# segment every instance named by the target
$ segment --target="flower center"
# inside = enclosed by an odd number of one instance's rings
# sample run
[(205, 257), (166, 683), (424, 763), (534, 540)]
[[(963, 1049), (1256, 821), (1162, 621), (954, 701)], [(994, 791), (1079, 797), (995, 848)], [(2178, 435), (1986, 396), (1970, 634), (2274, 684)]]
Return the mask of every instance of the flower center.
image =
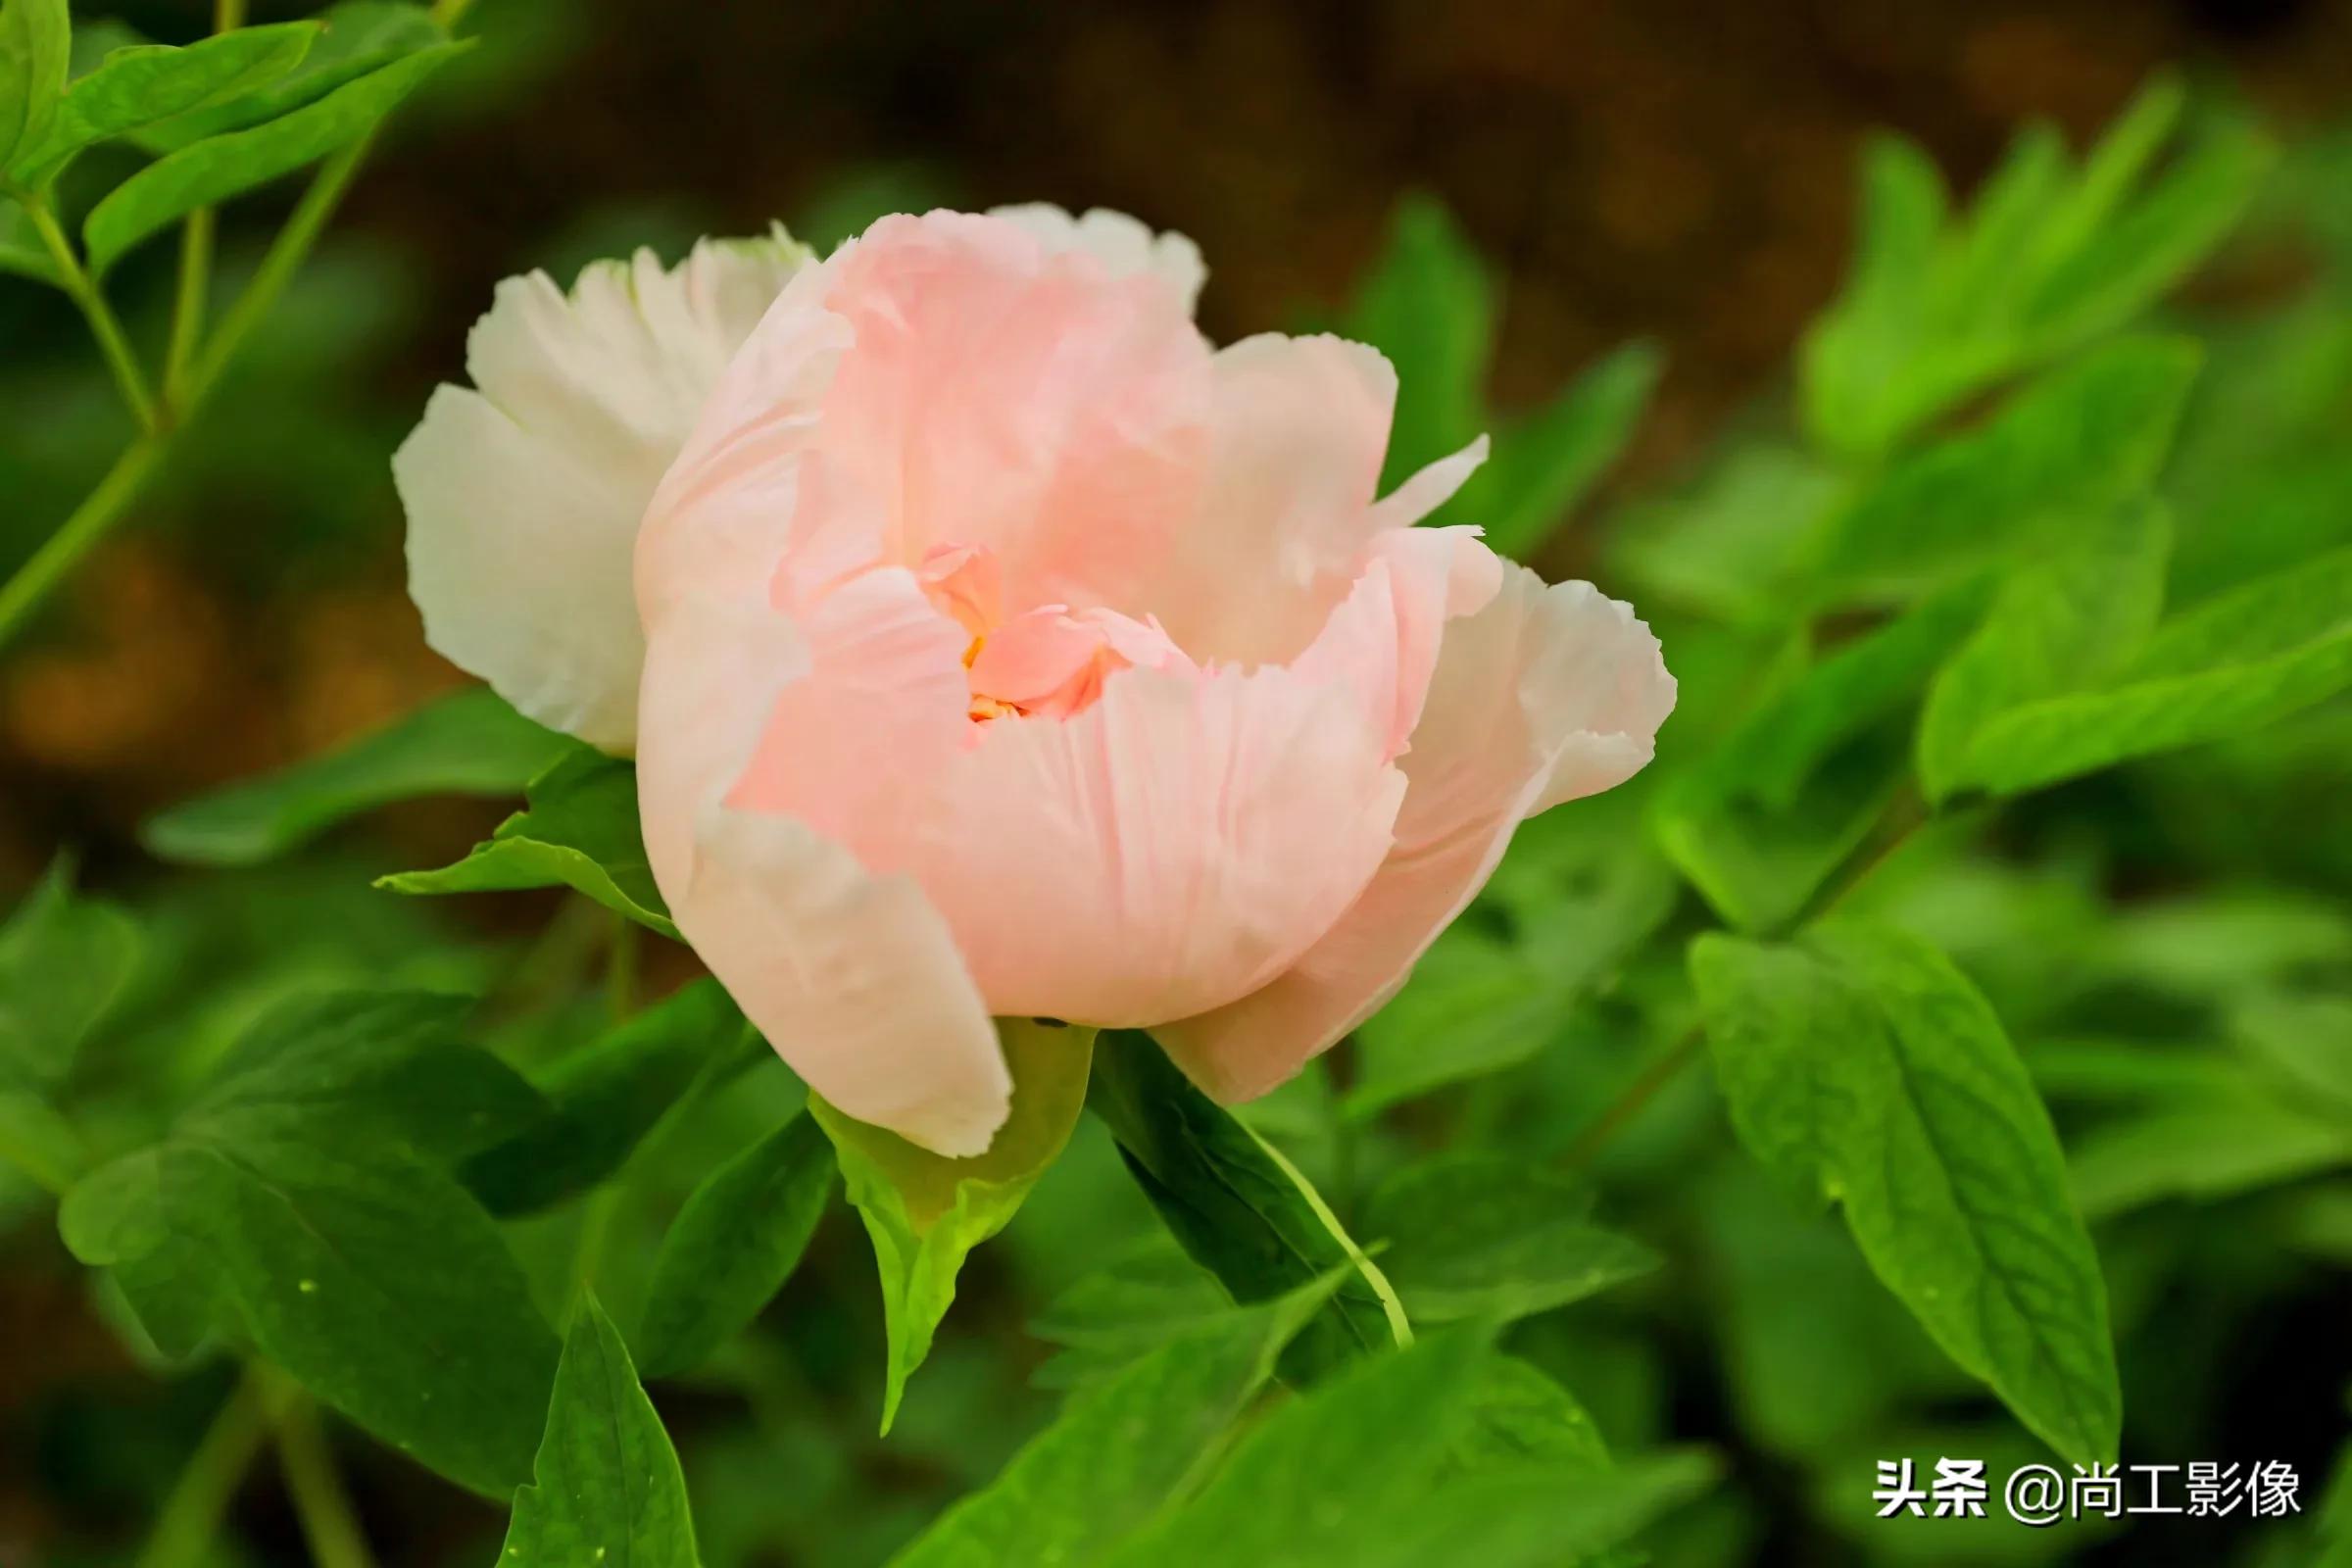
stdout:
[(972, 635), (963, 657), (972, 695), (968, 714), (977, 723), (1009, 716), (1071, 717), (1094, 704), (1109, 675), (1133, 666), (1191, 669), (1194, 665), (1152, 616), (1140, 621), (1107, 608), (1073, 609), (1061, 604), (1039, 606), (1007, 618), (1003, 614), (1001, 580), (995, 557), (983, 547), (945, 544), (928, 551), (916, 571), (932, 604)]

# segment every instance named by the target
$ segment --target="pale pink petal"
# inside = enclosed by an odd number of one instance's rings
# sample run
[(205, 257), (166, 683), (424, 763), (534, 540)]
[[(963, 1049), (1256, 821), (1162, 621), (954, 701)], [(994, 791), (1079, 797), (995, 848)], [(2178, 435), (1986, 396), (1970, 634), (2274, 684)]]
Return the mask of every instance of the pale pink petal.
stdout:
[(1346, 687), (1384, 731), (1387, 756), (1401, 754), (1419, 722), (1428, 688), (1440, 655), (1446, 622), (1481, 610), (1502, 586), (1502, 563), (1480, 541), (1476, 527), (1396, 528), (1376, 535), (1367, 549), (1361, 575), (1307, 648), (1289, 666), (1309, 680)]
[(947, 918), (993, 1010), (1105, 1025), (1140, 1025), (1199, 1011), (1246, 994), (1288, 967), (1354, 899), (1387, 855), (1403, 777), (1381, 757), (1381, 736), (1352, 706), (1281, 668), (1200, 674), (1134, 668), (1109, 676), (1100, 701), (1069, 719), (995, 719), (951, 775), (940, 815), (875, 860), (913, 871)]
[(1250, 664), (1287, 662), (1309, 641), (1356, 578), (1358, 557), (1374, 530), (1371, 513), (1396, 395), (1396, 373), (1377, 350), (1330, 336), (1291, 338), (1267, 334), (1237, 342), (1216, 354), (1213, 421), (1206, 487), (1174, 545), (1174, 555), (1121, 610), (1154, 612), (1193, 658)]
[(1188, 237), (1175, 232), (1157, 233), (1132, 216), (1097, 207), (1078, 217), (1047, 202), (995, 207), (987, 215), (1015, 223), (1051, 252), (1083, 251), (1095, 257), (1114, 278), (1146, 273), (1157, 277), (1175, 292), (1188, 316), (1193, 312), (1207, 273), (1198, 247)]
[[(745, 806), (734, 783), (780, 718), (826, 708), (828, 694), (811, 695), (823, 655), (768, 602), (756, 575), (745, 592), (679, 603), (650, 628), (639, 769), (640, 807), (649, 860), (682, 934), (772, 1046), (815, 1090), (845, 1111), (952, 1157), (979, 1152), (1007, 1113), (1009, 1084), (990, 1015), (945, 923), (909, 878), (872, 875), (849, 849), (801, 820)], [(882, 583), (868, 646), (888, 648), (906, 624), (892, 619)]]
[(1512, 567), (1490, 606), (1448, 625), (1422, 716), (1400, 764), (1409, 781), (1392, 855), (1353, 906), (1291, 970), (1240, 1002), (1153, 1030), (1171, 1054), (1207, 1091), (1228, 1102), (1264, 1094), (1366, 1018), (1401, 986), (1413, 963), (1486, 882), (1520, 819), (1549, 805), (1612, 787), (1644, 766), (1676, 691), (1653, 637), (1627, 608), (1581, 582), (1546, 587), (1523, 568)]
[(505, 281), (468, 340), (468, 368), (476, 388), (441, 387), (392, 464), (408, 522), (411, 586), (432, 647), (484, 679), (527, 714), (614, 753), (633, 746), (641, 647), (629, 566), (640, 515), (728, 359), (808, 253), (779, 235), (761, 241), (702, 242), (680, 267), (665, 270), (649, 251), (627, 262), (592, 263), (567, 294), (542, 272)]
[(1462, 450), (1424, 466), (1373, 506), (1371, 521), (1378, 528), (1407, 528), (1419, 522), (1454, 496), (1490, 456), (1490, 439), (1483, 433)]

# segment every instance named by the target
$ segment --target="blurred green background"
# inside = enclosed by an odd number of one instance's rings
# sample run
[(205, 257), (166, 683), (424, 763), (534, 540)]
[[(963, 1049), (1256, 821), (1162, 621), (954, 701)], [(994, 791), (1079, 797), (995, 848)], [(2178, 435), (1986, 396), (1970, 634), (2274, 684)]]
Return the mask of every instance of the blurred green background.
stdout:
[[(2159, 67), (2184, 67), (2209, 103), (2244, 105), (2288, 151), (2238, 241), (2179, 307), (2211, 355), (2167, 488), (2188, 516), (2176, 582), (2205, 591), (2352, 531), (2352, 10), (2319, 0), (1486, 3), (669, 5), (659, 0), (480, 0), (468, 28), (483, 41), (398, 119), (316, 258), (152, 495), (0, 666), (0, 903), (71, 849), (88, 885), (137, 907), (149, 947), (109, 1047), (116, 1075), (186, 1076), (269, 1000), (325, 978), (524, 988), (509, 1047), (522, 1060), (558, 1034), (597, 940), (549, 895), (445, 906), (370, 891), (369, 876), (452, 859), (504, 814), (501, 803), (405, 802), (274, 867), (201, 877), (160, 866), (138, 844), (142, 818), (198, 791), (318, 752), (462, 682), (424, 648), (405, 591), (388, 460), (503, 275), (784, 221), (821, 248), (886, 211), (1032, 200), (1117, 207), (1195, 237), (1211, 267), (1201, 320), (1215, 339), (1339, 318), (1386, 244), (1401, 193), (1433, 195), (1492, 268), (1501, 306), (1489, 385), (1495, 409), (1520, 411), (1629, 339), (1653, 339), (1666, 368), (1623, 461), (1535, 559), (1552, 575), (1588, 575), (1651, 614), (1687, 694), (1661, 761), (1769, 645), (1691, 627), (1740, 622), (1736, 548), (1708, 519), (1769, 507), (1794, 349), (1847, 269), (1859, 147), (1874, 127), (1916, 139), (1965, 190), (2036, 117), (2084, 143)], [(2202, 1046), (2227, 1036), (2259, 1060), (2352, 1050), (2352, 716), (2341, 699), (2284, 729), (2050, 791), (1998, 818), (1939, 824), (1870, 883), (1870, 906), (1937, 939), (1993, 1000), (2059, 1112), (2094, 1218), (2124, 1348), (2128, 1459), (2293, 1460), (2317, 1511), (2352, 1386), (2352, 1153), (2236, 1077), (2206, 1078)], [(1903, 1530), (1869, 1519), (1874, 1459), (1971, 1447), (2003, 1469), (2033, 1448), (1876, 1288), (1837, 1226), (1757, 1180), (1698, 1073), (1671, 1083), (1594, 1166), (1615, 1224), (1663, 1251), (1668, 1266), (1628, 1290), (1522, 1324), (1513, 1346), (1575, 1389), (1614, 1446), (1700, 1441), (1727, 1454), (1732, 1480), (1658, 1538), (1660, 1564), (2320, 1564), (2308, 1524)], [(680, 1446), (711, 1565), (869, 1565), (997, 1465), (1055, 1409), (1052, 1348), (1024, 1328), (1096, 1263), (1153, 1228), (1092, 1121), (1012, 1229), (979, 1255), (892, 1438), (871, 1436), (882, 1337), (865, 1239), (838, 1208), (785, 1295), (720, 1367), (656, 1394)], [(1674, 1010), (1672, 954), (1606, 963), (1606, 982), (1535, 993), (1478, 945), (1525, 942), (1512, 901), (1556, 876), (1604, 917), (1645, 930), (1694, 923), (1671, 877), (1568, 852), (1506, 879), (1387, 1022), (1393, 1057), (1420, 1032), (1500, 1031), (1511, 1074), (1408, 1105), (1344, 1148), (1319, 1075), (1251, 1117), (1345, 1191), (1421, 1148), (1491, 1143), (1549, 1155), (1616, 1099)], [(234, 1374), (222, 1364), (158, 1376), (57, 1237), (45, 1196), (0, 1175), (0, 1564), (126, 1562)], [(0, 570), (31, 552), (131, 433), (77, 318), (57, 294), (0, 275)], [(488, 1558), (502, 1513), (337, 1427), (356, 1502), (386, 1567)], [(614, 1250), (643, 1252), (712, 1157), (771, 1124), (781, 1086), (747, 1079), (622, 1215)], [(308, 1560), (268, 1465), (236, 1491), (221, 1564)], [(159, 342), (172, 291), (171, 245), (126, 260), (112, 287), (135, 337)], [(296, 188), (285, 185), (223, 213), (223, 274), (251, 264)], [(82, 6), (172, 43), (205, 31), (205, 7)], [(1572, 808), (1579, 842), (1631, 829), (1642, 800)], [(564, 1254), (574, 1217), (559, 1210), (517, 1243)], [(664, 947), (657, 986), (691, 971)]]

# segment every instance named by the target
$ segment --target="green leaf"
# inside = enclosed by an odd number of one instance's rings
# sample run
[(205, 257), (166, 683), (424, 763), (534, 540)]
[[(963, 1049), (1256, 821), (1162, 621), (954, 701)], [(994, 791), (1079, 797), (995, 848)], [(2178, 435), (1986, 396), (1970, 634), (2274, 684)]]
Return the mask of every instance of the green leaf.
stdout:
[(11, 165), (20, 149), (36, 144), (47, 133), (66, 84), (71, 48), (71, 26), (66, 0), (0, 0), (0, 169)]
[(1662, 598), (1717, 618), (1755, 625), (1785, 622), (1807, 549), (1850, 486), (1813, 455), (1782, 445), (1740, 442), (1704, 468), (1692, 481), (1660, 498), (1635, 500), (1610, 519), (1611, 570), (1635, 583), (1645, 607)]
[(1945, 781), (1947, 788), (1978, 787), (1997, 795), (2018, 794), (2143, 756), (2230, 737), (2276, 722), (2352, 686), (2352, 550), (2343, 550), (2224, 594), (2159, 627), (2142, 652), (2096, 689), (2065, 693), (2013, 707), (1984, 723)]
[(618, 1170), (643, 1139), (694, 1080), (738, 1056), (764, 1057), (768, 1051), (716, 981), (705, 978), (639, 1012), (557, 1063), (536, 1084), (549, 1108), (538, 1120), (467, 1160), (461, 1171), (466, 1185), (494, 1214), (509, 1216), (536, 1211), (585, 1191)]
[(191, 211), (212, 205), (299, 169), (370, 132), (422, 79), (463, 50), (463, 45), (449, 44), (414, 52), (351, 81), (311, 104), (250, 129), (224, 133), (172, 152), (126, 180), (96, 205), (84, 222), (83, 235), (92, 273), (101, 274), (131, 247)]
[(1495, 1355), (1481, 1369), (1466, 1429), (1450, 1459), (1457, 1471), (1476, 1472), (1508, 1464), (1540, 1463), (1565, 1470), (1610, 1471), (1614, 1464), (1596, 1424), (1579, 1401), (1548, 1374), (1516, 1355)]
[(1644, 1246), (1586, 1222), (1589, 1197), (1577, 1184), (1500, 1156), (1459, 1153), (1403, 1169), (1376, 1192), (1360, 1227), (1373, 1239), (1391, 1244), (1383, 1268), (1416, 1323), (1473, 1317), (1513, 1318), (1554, 1309), (1652, 1270), (1661, 1260)]
[(1083, 1277), (1053, 1299), (1028, 1326), (1032, 1336), (1065, 1349), (1031, 1378), (1038, 1387), (1074, 1387), (1130, 1364), (1143, 1354), (1234, 1311), (1234, 1301), (1214, 1277), (1192, 1259), (1165, 1233), (1153, 1233), (1106, 1267)]
[(137, 965), (141, 948), (139, 929), (115, 905), (75, 895), (69, 863), (59, 860), (0, 928), (0, 1085), (51, 1086), (66, 1076), (82, 1043), (117, 1002)]
[(1973, 628), (1984, 603), (1984, 592), (1966, 584), (1838, 649), (1754, 710), (1711, 753), (1662, 786), (1653, 808), (1652, 825), (1662, 850), (1726, 919), (1746, 930), (1770, 930), (1795, 917), (1827, 877), (1860, 846), (1906, 775), (1912, 707), (1931, 673)]
[[(447, 1017), (438, 999), (383, 996), (299, 1004), (268, 1017), (215, 1073), (164, 1142), (105, 1165), (70, 1190), (60, 1210), (60, 1232), (79, 1259), (110, 1268), (160, 1348), (180, 1354), (216, 1331), (235, 1335), (377, 1436), (458, 1482), (491, 1494), (510, 1490), (525, 1478), (558, 1346), (534, 1307), (522, 1273), (489, 1216), (421, 1148), (457, 1150), (513, 1106), (496, 1073), (460, 1067), (440, 1030)], [(483, 1106), (466, 1102), (468, 1086), (488, 1099)]]
[(427, 795), (503, 795), (515, 793), (574, 744), (525, 719), (486, 688), (470, 688), (426, 705), (399, 721), (329, 753), (260, 779), (245, 781), (170, 808), (145, 822), (141, 840), (158, 857), (189, 864), (216, 866), (254, 864), (284, 854), (351, 816), (392, 802)]
[(663, 1376), (693, 1370), (746, 1326), (776, 1294), (802, 1258), (831, 1192), (836, 1162), (829, 1143), (811, 1117), (802, 1113), (720, 1167), (699, 1185), (661, 1242), (638, 1337), (647, 1376)]
[(179, 114), (218, 105), (283, 76), (301, 61), (321, 29), (316, 21), (236, 29), (182, 48), (140, 44), (113, 51), (97, 69), (73, 83), (40, 144), (22, 148), (7, 165), (10, 175), (26, 187), (46, 185), (73, 157), (89, 147)]
[(424, 7), (405, 0), (342, 0), (322, 13), (322, 27), (314, 46), (289, 74), (230, 100), (186, 112), (141, 129), (133, 139), (146, 151), (164, 155), (211, 138), (271, 121), (316, 102), (340, 87), (403, 58), (447, 42), (447, 35)]
[(565, 1339), (530, 1484), (515, 1491), (510, 1527), (499, 1561), (514, 1568), (696, 1568), (699, 1562), (685, 1482), (672, 1445), (630, 1361), (626, 1346), (592, 1294), (585, 1298)]
[(1305, 1381), (1363, 1353), (1409, 1338), (1390, 1286), (1298, 1173), (1228, 1112), (1195, 1088), (1148, 1036), (1120, 1030), (1099, 1049), (1087, 1103), (1112, 1132), (1128, 1169), (1184, 1251), (1216, 1275), (1237, 1301), (1253, 1302), (1280, 1296), (1339, 1268), (1354, 1270), (1324, 1312), (1298, 1337), (1285, 1356), (1285, 1374)]
[(1546, 405), (1497, 436), (1492, 460), (1471, 478), (1449, 515), (1485, 526), (1487, 542), (1500, 554), (1522, 559), (1542, 544), (1625, 448), (1653, 391), (1663, 367), (1663, 355), (1653, 343), (1636, 342), (1625, 345), (1587, 370)]
[(1465, 1326), (1424, 1338), (1408, 1348), (1360, 1361), (1307, 1396), (1282, 1405), (1248, 1435), (1192, 1502), (1109, 1559), (1120, 1568), (1147, 1568), (1222, 1561), (1261, 1568), (1354, 1561), (1355, 1518), (1398, 1493), (1426, 1488), (1467, 1421), (1480, 1370), (1491, 1355), (1492, 1331)]
[(2113, 1458), (2121, 1411), (2104, 1287), (2088, 1236), (2068, 1193), (2064, 1159), (2047, 1114), (1991, 1008), (1947, 960), (1927, 945), (1887, 929), (1841, 924), (1817, 928), (1797, 945), (1769, 945), (1710, 934), (1697, 940), (1690, 956), (1721, 1086), (1742, 1143), (1763, 1163), (1838, 1201), (1871, 1268), (1963, 1370), (1984, 1381), (2043, 1440), (2076, 1463)]
[(1396, 404), (1380, 486), (1384, 492), (1428, 464), (1462, 449), (1480, 433), (1484, 423), (1484, 384), (1494, 334), (1495, 310), (1493, 284), (1473, 244), (1438, 198), (1418, 193), (1401, 199), (1393, 214), (1388, 243), (1345, 320), (1343, 336), (1380, 349), (1397, 371)]
[(1816, 560), (1823, 601), (1913, 594), (1948, 582), (2035, 541), (2042, 531), (2106, 510), (2146, 490), (2164, 460), (2201, 357), (2191, 339), (2142, 337), (2120, 340), (2057, 368), (2006, 404), (1987, 423), (1903, 460), (1828, 523)]
[(633, 763), (577, 746), (528, 785), (528, 808), (511, 817), (461, 860), (440, 869), (397, 873), (378, 880), (377, 886), (416, 895), (490, 892), (566, 886), (674, 941), (680, 938), (652, 876), (642, 837)]
[(178, 1124), (179, 1132), (201, 1138), (215, 1133), (231, 1143), (255, 1126), (298, 1128), (303, 1138), (354, 1137), (391, 1142), (437, 1162), (456, 1161), (494, 1145), (547, 1114), (547, 1102), (506, 1063), (467, 1041), (464, 1029), (470, 999), (411, 992), (338, 992), (293, 1000), (264, 1014), (218, 1062)]
[(1971, 773), (1970, 753), (1980, 733), (2003, 714), (2028, 703), (2097, 685), (2143, 648), (2161, 612), (2170, 536), (2166, 515), (2153, 502), (2126, 506), (2086, 526), (2082, 536), (2053, 558), (2030, 563), (2006, 580), (1984, 621), (1937, 676), (1924, 710), (1917, 742), (1919, 775), (1929, 799), (1940, 803)]
[(1068, 1139), (1086, 1098), (1094, 1030), (1022, 1019), (1003, 1019), (998, 1026), (1014, 1086), (1010, 1114), (983, 1154), (958, 1160), (936, 1155), (888, 1131), (850, 1118), (811, 1093), (808, 1110), (834, 1146), (849, 1196), (859, 1211), (874, 1247), (882, 1287), (888, 1347), (882, 1431), (890, 1431), (908, 1378), (927, 1356), (934, 1335), (954, 1299), (956, 1277), (969, 1252), (1004, 1228)]
[[(1718, 1467), (1702, 1453), (1681, 1453), (1640, 1458), (1602, 1476), (1577, 1470), (1499, 1473), (1457, 1483), (1426, 1500), (1402, 1500), (1370, 1532), (1370, 1548), (1350, 1561), (1365, 1568), (1405, 1568), (1447, 1559), (1481, 1564), (1483, 1568), (1552, 1568), (1563, 1563), (1600, 1565), (1603, 1553), (1632, 1540), (1645, 1527), (1700, 1495), (1714, 1484)], [(1607, 1563), (1642, 1562), (1644, 1557), (1610, 1554)]]
[(2336, 1107), (2292, 1104), (2231, 1084), (2194, 1099), (2169, 1097), (2148, 1108), (2101, 1123), (2077, 1139), (2071, 1159), (2073, 1190), (2085, 1215), (2102, 1221), (2168, 1199), (2213, 1201), (2352, 1165), (2352, 1120)]
[(1335, 1276), (1256, 1306), (1223, 1310), (1070, 1401), (1056, 1421), (1022, 1448), (992, 1484), (960, 1500), (892, 1562), (892, 1568), (991, 1568), (1010, 1562), (1052, 1562), (1074, 1568), (1100, 1561), (1200, 1477), (1227, 1434), (1271, 1376), (1280, 1350), (1311, 1318), (1338, 1281)]
[(1820, 445), (1852, 459), (1881, 459), (1926, 422), (2007, 376), (2040, 366), (2131, 321), (2216, 247), (2235, 225), (2273, 158), (2262, 138), (2242, 122), (2214, 119), (2191, 132), (2178, 156), (2159, 160), (2182, 107), (2179, 87), (2162, 78), (2151, 85), (2078, 172), (2048, 127), (2030, 127), (1984, 187), (1966, 222), (1946, 223), (1941, 180), (1918, 150), (1886, 140), (1873, 144), (1865, 165), (1862, 243), (1853, 277), (1807, 336), (1802, 361), (1807, 427)]

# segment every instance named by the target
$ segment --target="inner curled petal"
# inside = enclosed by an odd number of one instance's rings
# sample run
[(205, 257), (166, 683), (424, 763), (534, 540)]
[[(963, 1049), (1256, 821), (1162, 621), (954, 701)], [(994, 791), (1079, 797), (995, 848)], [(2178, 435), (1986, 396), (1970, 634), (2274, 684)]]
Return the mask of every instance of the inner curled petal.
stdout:
[(981, 638), (968, 662), (974, 719), (994, 718), (1013, 713), (1067, 719), (1098, 702), (1108, 675), (1134, 667), (1198, 673), (1193, 663), (1154, 619), (1140, 621), (1105, 608), (1071, 611), (1063, 606), (1045, 606), (1019, 615)]

